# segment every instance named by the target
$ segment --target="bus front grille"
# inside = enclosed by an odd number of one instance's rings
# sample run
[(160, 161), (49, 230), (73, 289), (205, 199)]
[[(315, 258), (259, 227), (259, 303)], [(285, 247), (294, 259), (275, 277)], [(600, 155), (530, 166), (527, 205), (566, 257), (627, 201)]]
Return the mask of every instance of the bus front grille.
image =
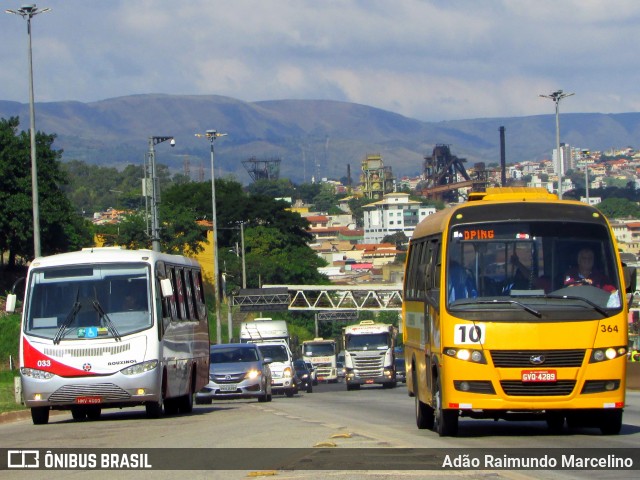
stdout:
[(522, 382), (518, 380), (512, 381), (503, 380), (500, 383), (506, 395), (511, 396), (566, 396), (571, 394), (575, 386), (575, 380), (561, 380), (554, 382)]
[(101, 397), (103, 402), (112, 401), (126, 400), (130, 399), (130, 394), (121, 388), (114, 384), (108, 383), (103, 384), (85, 385), (65, 385), (50, 395), (48, 400), (53, 403), (73, 403), (77, 397)]
[(585, 349), (575, 349), (571, 350), (490, 350), (491, 357), (495, 366), (504, 368), (533, 367), (539, 367), (543, 368), (552, 367), (581, 367), (585, 356)]

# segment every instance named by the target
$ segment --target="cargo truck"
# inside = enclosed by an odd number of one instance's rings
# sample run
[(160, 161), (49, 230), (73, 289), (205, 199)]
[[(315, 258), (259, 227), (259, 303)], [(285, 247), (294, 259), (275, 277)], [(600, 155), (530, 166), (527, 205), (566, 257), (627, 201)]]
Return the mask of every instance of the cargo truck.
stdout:
[(369, 319), (356, 324), (345, 327), (343, 331), (343, 336), (345, 352), (345, 382), (348, 390), (358, 390), (361, 385), (380, 384), (385, 388), (394, 388), (397, 384), (394, 361), (394, 351), (397, 328), (389, 324), (377, 323)]

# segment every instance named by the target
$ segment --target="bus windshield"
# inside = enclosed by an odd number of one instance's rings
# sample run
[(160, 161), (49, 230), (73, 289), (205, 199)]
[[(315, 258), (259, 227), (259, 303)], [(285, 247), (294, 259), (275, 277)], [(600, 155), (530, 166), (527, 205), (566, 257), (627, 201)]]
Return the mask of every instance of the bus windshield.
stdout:
[(490, 303), (490, 308), (522, 309), (524, 304), (533, 316), (542, 316), (539, 309), (571, 306), (577, 310), (596, 311), (601, 317), (619, 311), (621, 304), (619, 280), (615, 266), (616, 257), (606, 227), (602, 225), (582, 223), (560, 223), (552, 221), (519, 221), (456, 225), (451, 228), (447, 259), (447, 307), (473, 305), (477, 308)]
[(30, 301), (25, 307), (27, 313), (24, 328), (25, 334), (52, 339), (57, 343), (63, 340), (80, 340), (100, 338), (119, 338), (123, 335), (149, 328), (152, 323), (150, 308), (149, 294), (150, 277), (149, 268), (143, 264), (109, 265), (92, 265), (68, 266), (33, 270), (29, 286), (30, 291), (27, 297)]
[(309, 357), (326, 356), (330, 356), (335, 354), (335, 344), (329, 343), (316, 343), (312, 344), (303, 344), (303, 355)]

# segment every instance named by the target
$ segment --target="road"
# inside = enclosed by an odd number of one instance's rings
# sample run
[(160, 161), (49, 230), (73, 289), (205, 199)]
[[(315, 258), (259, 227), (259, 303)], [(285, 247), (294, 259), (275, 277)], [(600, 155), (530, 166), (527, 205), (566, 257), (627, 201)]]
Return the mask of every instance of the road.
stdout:
[[(427, 448), (466, 452), (471, 449), (550, 448), (570, 449), (601, 447), (637, 448), (640, 440), (640, 392), (628, 392), (622, 433), (616, 436), (604, 436), (596, 429), (567, 430), (558, 436), (550, 434), (544, 422), (499, 422), (461, 419), (459, 437), (442, 439), (430, 431), (416, 429), (414, 417), (414, 403), (403, 384), (394, 389), (384, 389), (372, 386), (348, 392), (343, 383), (317, 385), (312, 394), (302, 393), (291, 398), (276, 395), (271, 403), (259, 403), (254, 400), (230, 400), (195, 406), (192, 414), (150, 420), (145, 417), (144, 409), (105, 410), (99, 421), (74, 422), (68, 412), (54, 413), (47, 426), (34, 426), (28, 418), (0, 425), (0, 447), (14, 449), (94, 449), (125, 448), (134, 450), (166, 448), (166, 452), (179, 452), (180, 461), (189, 465), (208, 452), (196, 449), (243, 449), (234, 451), (218, 450), (224, 455), (235, 455), (240, 463), (247, 462), (247, 468), (229, 467), (229, 458), (221, 458), (221, 464), (235, 470), (188, 470), (190, 478), (222, 478), (229, 479), (275, 475), (278, 479), (327, 478), (439, 478), (452, 476), (468, 478), (507, 479), (542, 479), (559, 480), (597, 477), (604, 479), (630, 478), (630, 471), (490, 470), (434, 471), (429, 472), (406, 469), (402, 462), (411, 462), (413, 458), (399, 456), (382, 458), (369, 449), (404, 449)], [(264, 471), (249, 462), (267, 449), (305, 449), (293, 455), (291, 467), (320, 461), (322, 452), (346, 454), (360, 470), (339, 471), (295, 470)], [(113, 478), (114, 471), (76, 471), (50, 470), (46, 478), (90, 477), (94, 479)], [(175, 470), (126, 472), (128, 478), (176, 478)], [(37, 471), (25, 472), (11, 470), (2, 478), (35, 478)]]

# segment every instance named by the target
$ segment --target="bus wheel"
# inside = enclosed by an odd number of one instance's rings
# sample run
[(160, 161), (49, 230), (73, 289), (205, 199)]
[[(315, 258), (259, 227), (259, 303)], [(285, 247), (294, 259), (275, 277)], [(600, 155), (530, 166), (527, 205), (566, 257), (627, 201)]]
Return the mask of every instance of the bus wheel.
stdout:
[(170, 398), (164, 400), (164, 413), (167, 415), (174, 415), (178, 413), (179, 409), (179, 403), (181, 399), (182, 398)]
[(415, 408), (416, 424), (419, 429), (433, 429), (434, 425), (434, 409), (429, 405), (424, 403), (419, 400), (417, 392), (414, 390), (416, 393), (414, 397), (415, 403)]
[(599, 427), (603, 435), (615, 435), (619, 434), (622, 426), (622, 416), (623, 412), (620, 408), (616, 410), (603, 412), (600, 417), (600, 423)]
[(163, 411), (163, 401), (162, 399), (158, 402), (149, 402), (145, 404), (146, 414), (147, 418), (161, 418)]
[(563, 429), (565, 421), (565, 416), (560, 412), (556, 412), (550, 411), (552, 412), (547, 412), (546, 417), (547, 426), (552, 433), (561, 433)]
[(179, 398), (178, 403), (178, 408), (181, 413), (192, 413), (193, 409), (194, 396), (192, 392), (191, 385), (187, 394)]
[(434, 395), (434, 401), (435, 405), (434, 410), (434, 430), (441, 436), (456, 436), (458, 431), (458, 410), (444, 409), (442, 402), (442, 390), (440, 377), (438, 378), (436, 384)]
[(32, 407), (31, 412), (32, 420), (34, 425), (38, 425), (47, 424), (49, 419), (49, 414), (50, 410), (49, 407)]
[(87, 416), (89, 420), (99, 420), (101, 415), (101, 407), (94, 405), (87, 407)]
[(81, 406), (73, 406), (75, 407), (71, 407), (71, 412), (72, 416), (75, 421), (81, 421), (86, 419), (87, 415), (87, 411), (85, 407)]

